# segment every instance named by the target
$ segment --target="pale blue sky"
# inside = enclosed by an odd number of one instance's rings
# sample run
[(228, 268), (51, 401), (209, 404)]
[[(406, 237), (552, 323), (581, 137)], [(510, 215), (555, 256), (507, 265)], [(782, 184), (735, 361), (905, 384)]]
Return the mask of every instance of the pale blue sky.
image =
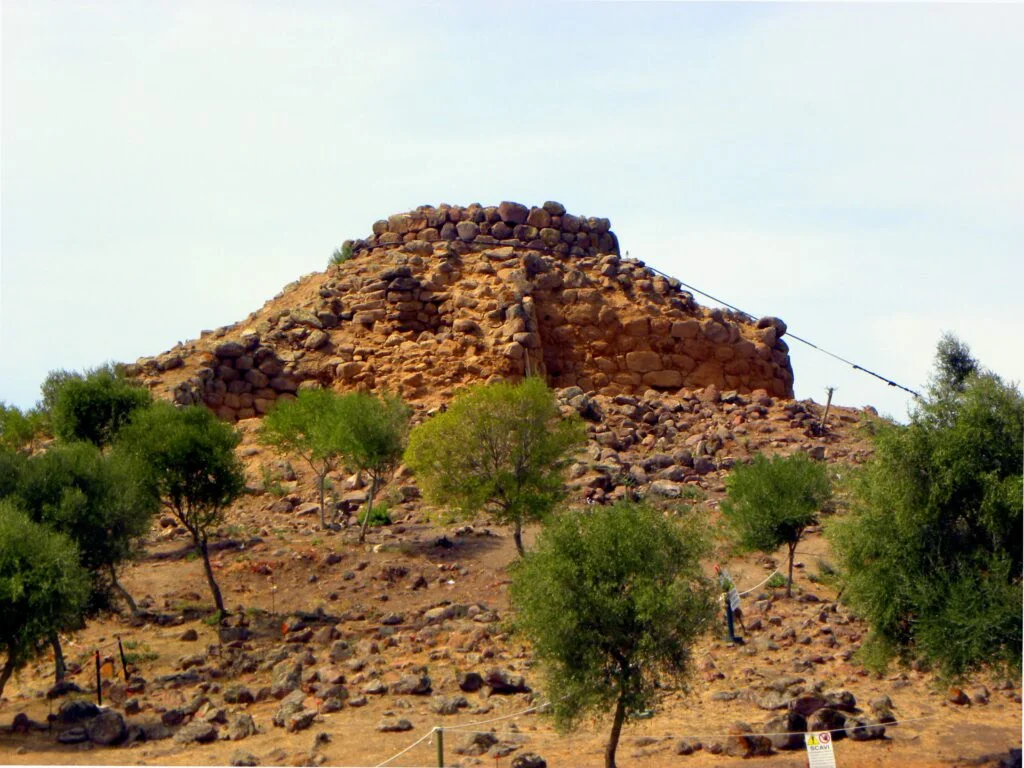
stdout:
[[(794, 332), (915, 389), (926, 382), (936, 341), (944, 330), (958, 332), (982, 361), (1010, 380), (1024, 379), (1024, 347), (1019, 338), (1024, 230), (1024, 6), (831, 4), (549, 3), (117, 2), (3, 1), (0, 191), (0, 399), (30, 407), (46, 372), (156, 354), (207, 329), (241, 319), (297, 276), (323, 268), (333, 248), (346, 238), (367, 235), (373, 220), (420, 204), (559, 200), (575, 213), (608, 217), (629, 254), (756, 314), (778, 314)], [(797, 395), (823, 401), (825, 386), (834, 385), (838, 402), (905, 416), (908, 398), (880, 382), (793, 343)]]

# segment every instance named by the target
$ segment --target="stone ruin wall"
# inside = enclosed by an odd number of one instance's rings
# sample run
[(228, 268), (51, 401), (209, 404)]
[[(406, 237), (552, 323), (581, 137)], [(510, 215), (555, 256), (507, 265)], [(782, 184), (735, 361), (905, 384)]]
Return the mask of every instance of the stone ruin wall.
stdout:
[(276, 400), (307, 386), (396, 391), (412, 401), (449, 396), (460, 386), (491, 379), (541, 374), (556, 388), (575, 386), (603, 395), (640, 394), (650, 389), (673, 394), (707, 387), (791, 398), (793, 378), (781, 319), (765, 318), (755, 322), (731, 311), (701, 308), (676, 280), (658, 275), (636, 260), (622, 258), (608, 220), (572, 216), (557, 202), (531, 208), (507, 201), (498, 206), (424, 207), (374, 223), (372, 237), (348, 242), (354, 257), (292, 286), (241, 323), (218, 330), (158, 357), (140, 359), (132, 371), (179, 404), (204, 403), (227, 421), (264, 414)]

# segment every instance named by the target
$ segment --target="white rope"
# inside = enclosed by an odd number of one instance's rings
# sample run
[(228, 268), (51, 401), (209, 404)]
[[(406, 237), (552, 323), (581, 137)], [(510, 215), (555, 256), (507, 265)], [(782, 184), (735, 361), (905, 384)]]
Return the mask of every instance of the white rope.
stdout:
[(489, 719), (458, 724), (451, 726), (444, 726), (444, 730), (454, 730), (469, 726), (482, 725), (508, 719), (541, 709), (551, 703), (550, 700), (518, 712)]
[[(761, 736), (765, 737), (782, 736), (801, 736), (808, 732), (801, 731), (799, 732), (758, 733), (702, 734), (689, 734), (674, 738), (681, 739), (722, 739), (737, 736)], [(837, 728), (826, 731), (816, 730), (812, 733), (828, 732), (832, 733), (850, 730), (858, 730), (876, 726), (888, 727), (907, 723), (933, 719), (939, 715), (932, 715), (882, 723), (868, 723), (864, 725), (852, 725), (848, 727)], [(558, 735), (554, 731), (543, 734), (532, 732), (526, 734), (514, 731), (506, 731), (503, 735), (527, 736), (532, 735)], [(457, 727), (444, 728), (445, 731), (452, 730), (457, 730), (464, 733), (477, 734), (489, 733), (497, 735), (496, 731), (475, 731), (463, 730)]]
[(780, 572), (776, 568), (772, 573), (761, 582), (755, 586), (745, 591), (738, 593), (742, 596), (750, 593), (764, 585), (768, 581), (774, 576)]
[[(742, 592), (737, 592), (741, 596), (748, 594), (756, 590), (762, 586), (779, 572), (776, 568), (772, 573), (767, 576), (762, 582)], [(724, 595), (720, 595), (718, 599), (719, 603), (724, 601)]]
[(437, 728), (433, 728), (416, 741), (391, 757), (378, 764), (375, 768), (380, 768), (387, 765), (419, 744), (434, 734)]

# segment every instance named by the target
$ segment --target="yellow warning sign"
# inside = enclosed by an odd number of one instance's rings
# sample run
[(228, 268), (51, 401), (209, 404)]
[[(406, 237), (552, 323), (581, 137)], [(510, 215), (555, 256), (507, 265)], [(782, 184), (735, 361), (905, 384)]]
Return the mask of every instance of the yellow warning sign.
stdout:
[(836, 768), (835, 756), (832, 744), (832, 734), (828, 731), (805, 734), (805, 743), (808, 756), (808, 762), (809, 768)]

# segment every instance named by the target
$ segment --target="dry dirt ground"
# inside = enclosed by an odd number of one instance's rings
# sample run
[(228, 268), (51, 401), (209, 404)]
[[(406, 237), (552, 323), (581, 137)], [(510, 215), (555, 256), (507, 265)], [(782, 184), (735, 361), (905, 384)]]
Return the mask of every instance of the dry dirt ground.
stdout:
[[(445, 765), (489, 765), (506, 768), (525, 751), (541, 754), (551, 766), (599, 766), (609, 724), (606, 718), (587, 723), (573, 734), (559, 735), (542, 713), (528, 711), (559, 692), (544, 690), (543, 678), (522, 641), (504, 632), (508, 611), (506, 566), (516, 555), (507, 531), (436, 522), (413, 501), (393, 507), (394, 525), (372, 529), (364, 546), (357, 543), (355, 530), (319, 531), (316, 514), (268, 513), (275, 496), (264, 492), (233, 509), (221, 534), (248, 546), (216, 552), (213, 560), (234, 625), (244, 616), (254, 637), (229, 649), (209, 622), (210, 602), (200, 562), (187, 556), (187, 539), (170, 527), (155, 527), (144, 554), (124, 575), (126, 588), (166, 622), (135, 626), (117, 615), (94, 621), (64, 643), (74, 680), (94, 698), (93, 653), (97, 648), (114, 663), (104, 663), (105, 701), (123, 713), (125, 697), (115, 639), (119, 634), (146, 685), (126, 721), (153, 728), (167, 710), (183, 706), (202, 692), (213, 702), (196, 717), (224, 708), (229, 719), (238, 711), (250, 713), (260, 732), (236, 743), (222, 738), (211, 743), (182, 745), (172, 737), (111, 747), (57, 744), (55, 730), (0, 731), (0, 762), (7, 764), (161, 764), (228, 765), (237, 749), (250, 753), (263, 765), (376, 766), (439, 725), (445, 728)], [(743, 646), (725, 643), (721, 627), (698, 645), (689, 693), (667, 687), (651, 716), (625, 727), (619, 750), (621, 766), (700, 766), (740, 764), (741, 758), (710, 752), (736, 720), (757, 728), (776, 713), (759, 708), (748, 693), (781, 676), (801, 676), (804, 689), (849, 690), (865, 712), (871, 699), (888, 694), (903, 725), (889, 727), (882, 741), (835, 743), (838, 766), (994, 766), (1021, 742), (1020, 682), (981, 677), (963, 687), (987, 686), (989, 703), (956, 706), (930, 673), (894, 669), (884, 676), (870, 674), (850, 658), (866, 628), (835, 602), (835, 589), (819, 579), (829, 556), (826, 540), (815, 530), (799, 548), (795, 597), (761, 586), (743, 599), (747, 631)], [(350, 699), (338, 712), (319, 713), (310, 728), (292, 734), (270, 722), (281, 702), (269, 697), (249, 704), (225, 704), (223, 694), (231, 684), (244, 684), (255, 694), (271, 684), (271, 671), (225, 672), (231, 652), (256, 658), (285, 644), (307, 659), (306, 674), (343, 674)], [(5, 727), (19, 712), (44, 725), (61, 703), (44, 698), (53, 676), (53, 659), (44, 657), (9, 682), (0, 710)], [(425, 666), (435, 696), (465, 695), (467, 705), (453, 715), (435, 714), (431, 695), (367, 694), (365, 706), (351, 706), (366, 687), (379, 681), (388, 685)], [(456, 673), (494, 668), (522, 675), (534, 692), (504, 695), (459, 691)], [(728, 566), (740, 589), (757, 586), (776, 565), (761, 557), (729, 559)], [(492, 732), (513, 751), (499, 757), (456, 754), (476, 730)], [(319, 611), (323, 618), (313, 624), (324, 631), (302, 643), (281, 635), (295, 611)], [(436, 766), (436, 746), (430, 737), (389, 764), (397, 766)], [(156, 679), (196, 662), (203, 681), (175, 688)], [(803, 751), (748, 759), (750, 765), (804, 766)], [(473, 607), (469, 615), (429, 620), (424, 611), (447, 604)], [(356, 655), (333, 664), (327, 656), (334, 638), (347, 639)], [(387, 717), (407, 718), (411, 731), (380, 733), (376, 726)], [(301, 474), (281, 489), (310, 499), (308, 479)], [(305, 677), (306, 708), (317, 710), (316, 679)], [(676, 754), (680, 740), (704, 745), (689, 756)], [(180, 639), (189, 628), (198, 634), (194, 642)]]

